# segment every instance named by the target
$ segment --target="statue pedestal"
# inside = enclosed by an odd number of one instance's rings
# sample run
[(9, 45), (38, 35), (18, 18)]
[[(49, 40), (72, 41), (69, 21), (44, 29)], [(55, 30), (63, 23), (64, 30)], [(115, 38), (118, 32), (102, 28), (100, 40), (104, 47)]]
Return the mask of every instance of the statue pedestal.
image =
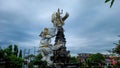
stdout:
[(70, 55), (70, 51), (68, 51), (67, 52), (66, 47), (62, 47), (57, 50), (54, 50), (53, 53), (53, 63), (65, 63), (63, 64), (68, 63), (69, 63), (70, 57), (69, 53)]

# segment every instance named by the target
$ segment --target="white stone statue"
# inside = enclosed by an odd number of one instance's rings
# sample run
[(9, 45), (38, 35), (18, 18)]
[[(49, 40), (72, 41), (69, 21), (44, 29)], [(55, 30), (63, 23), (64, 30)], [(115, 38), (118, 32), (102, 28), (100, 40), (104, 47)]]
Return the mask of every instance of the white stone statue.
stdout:
[[(52, 49), (51, 49), (52, 47), (50, 46), (53, 46), (49, 43), (51, 43), (51, 38), (55, 36), (55, 30), (57, 29), (51, 28), (43, 28), (45, 29), (41, 32), (40, 37), (41, 37), (40, 44), (40, 48), (41, 54), (43, 58), (42, 59), (43, 61), (47, 61), (48, 65), (51, 65), (52, 64), (52, 60), (51, 62), (50, 57), (52, 54)], [(50, 33), (50, 31), (51, 31), (51, 32)], [(51, 47), (51, 48), (50, 48), (50, 47)]]
[(40, 48), (41, 54), (43, 58), (42, 59), (43, 61), (47, 61), (49, 67), (50, 66), (54, 63), (50, 60), (50, 58), (53, 54), (53, 50), (56, 50), (62, 46), (63, 45), (56, 46), (52, 45), (51, 42), (51, 38), (53, 38), (55, 36), (56, 28), (43, 28), (45, 29), (41, 32), (40, 37), (41, 37), (40, 44)]

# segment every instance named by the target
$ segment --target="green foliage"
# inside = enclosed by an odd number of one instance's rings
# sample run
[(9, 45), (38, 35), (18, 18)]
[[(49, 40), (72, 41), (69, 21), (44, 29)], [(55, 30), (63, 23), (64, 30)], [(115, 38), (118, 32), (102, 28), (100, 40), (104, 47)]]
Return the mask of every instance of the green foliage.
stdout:
[(11, 63), (15, 65), (16, 68), (21, 68), (22, 66), (22, 64), (24, 60), (20, 57), (16, 57), (16, 55), (13, 55), (13, 54), (9, 56), (9, 59)]
[(23, 58), (22, 57), (22, 50), (20, 50), (19, 55), (19, 57)]
[[(31, 61), (29, 65), (29, 68), (33, 68), (33, 65), (38, 65), (39, 67), (40, 68), (46, 68), (47, 62), (45, 61), (40, 60), (42, 59), (42, 55), (41, 54), (37, 54), (39, 55), (34, 56), (34, 60)], [(31, 57), (29, 56), (25, 58)], [(31, 54), (31, 56), (32, 56), (32, 55)]]
[(4, 58), (4, 51), (0, 46), (0, 58)]
[(16, 45), (14, 45), (14, 55), (17, 56), (18, 54), (18, 46)]
[(73, 63), (77, 63), (78, 61), (78, 60), (74, 55), (72, 58), (71, 56), (70, 62)]
[(105, 0), (105, 3), (107, 3), (111, 1), (110, 8), (111, 8), (115, 0)]
[(41, 54), (37, 54), (39, 55), (35, 56), (34, 61), (35, 64), (38, 64), (42, 62), (41, 58), (42, 60), (42, 55)]
[(109, 2), (111, 0), (105, 0), (105, 3)]
[(8, 47), (8, 48), (12, 53), (12, 46), (11, 43)]
[(13, 54), (12, 49), (12, 45), (9, 45), (8, 48), (4, 49), (6, 55), (8, 56), (12, 54)]
[(92, 61), (91, 58), (88, 58), (86, 62), (87, 65), (91, 68), (92, 65), (91, 64)]
[(89, 61), (96, 62), (100, 63), (105, 60), (104, 56), (102, 54), (98, 53), (96, 54), (94, 54), (90, 56)]
[(41, 60), (42, 58), (42, 56), (43, 55), (39, 54), (34, 58), (37, 60)]
[(116, 44), (116, 46), (113, 50), (113, 52), (119, 54), (120, 56), (120, 41), (119, 39), (118, 43), (114, 43)]
[[(103, 63), (105, 60), (104, 56), (101, 54), (100, 53), (92, 54), (90, 55), (90, 57), (87, 59), (87, 62), (86, 62), (87, 64), (91, 68), (91, 66), (98, 66), (99, 65), (99, 63)], [(95, 68), (96, 68), (96, 67)], [(98, 67), (97, 68), (98, 68)]]
[[(0, 58), (4, 59), (6, 62), (6, 66), (9, 66), (6, 68), (10, 67), (8, 68), (22, 68), (23, 61), (22, 57), (18, 57), (17, 54), (18, 56), (18, 46), (16, 45), (14, 45), (14, 50), (12, 46), (13, 45), (9, 45), (7, 48), (3, 49), (0, 48)], [(22, 55), (22, 50), (20, 51), (21, 53)]]
[(114, 0), (112, 0), (111, 3), (110, 7), (112, 7), (112, 6), (114, 2)]

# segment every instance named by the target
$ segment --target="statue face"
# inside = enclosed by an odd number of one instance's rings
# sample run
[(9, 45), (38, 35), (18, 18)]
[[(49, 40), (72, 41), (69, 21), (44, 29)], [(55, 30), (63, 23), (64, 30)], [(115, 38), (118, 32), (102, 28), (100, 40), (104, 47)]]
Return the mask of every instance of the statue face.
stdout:
[(44, 28), (44, 32), (48, 32), (48, 28)]
[(44, 28), (44, 35), (48, 35), (48, 28)]

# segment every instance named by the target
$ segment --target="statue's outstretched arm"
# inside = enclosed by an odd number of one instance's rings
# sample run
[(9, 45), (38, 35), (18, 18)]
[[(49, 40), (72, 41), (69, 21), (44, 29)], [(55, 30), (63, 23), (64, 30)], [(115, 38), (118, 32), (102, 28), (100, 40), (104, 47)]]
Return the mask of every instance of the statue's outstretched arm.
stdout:
[(42, 31), (39, 36), (42, 37), (43, 37), (43, 31)]
[(69, 13), (67, 11), (65, 15), (62, 19), (62, 21), (64, 21), (69, 17)]

